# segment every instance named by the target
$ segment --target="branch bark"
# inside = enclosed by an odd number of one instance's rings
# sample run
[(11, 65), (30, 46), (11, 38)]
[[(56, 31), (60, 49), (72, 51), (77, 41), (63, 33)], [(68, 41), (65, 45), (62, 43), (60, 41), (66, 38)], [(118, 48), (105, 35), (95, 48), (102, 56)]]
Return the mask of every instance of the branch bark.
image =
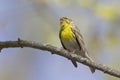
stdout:
[(120, 71), (115, 70), (109, 67), (102, 64), (100, 64), (93, 62), (90, 61), (85, 58), (82, 57), (75, 54), (71, 53), (66, 50), (55, 47), (51, 45), (39, 43), (32, 41), (28, 41), (19, 39), (16, 41), (1, 41), (0, 44), (0, 50), (1, 50), (5, 48), (13, 48), (22, 47), (20, 48), (27, 47), (37, 49), (38, 49), (51, 52), (52, 53), (62, 56), (69, 59), (73, 59), (80, 63), (81, 63), (85, 65), (96, 68), (96, 69), (108, 74), (116, 77), (120, 78)]

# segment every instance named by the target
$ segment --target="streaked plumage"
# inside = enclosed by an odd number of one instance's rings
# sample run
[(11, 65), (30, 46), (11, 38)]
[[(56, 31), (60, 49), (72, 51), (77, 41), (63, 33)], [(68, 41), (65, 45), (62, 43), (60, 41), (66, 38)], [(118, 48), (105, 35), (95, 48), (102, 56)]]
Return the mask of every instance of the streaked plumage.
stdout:
[[(79, 55), (80, 55), (92, 61), (93, 61), (88, 55), (88, 53), (86, 49), (84, 44), (82, 35), (81, 35), (79, 30), (72, 20), (67, 17), (63, 17), (61, 18), (60, 19), (60, 25), (61, 27), (59, 35), (61, 43), (62, 43), (63, 48), (71, 52), (74, 52), (74, 50), (76, 54)], [(77, 67), (77, 63), (73, 60), (71, 60), (75, 67)], [(96, 72), (95, 71), (95, 69), (90, 67), (92, 73)]]

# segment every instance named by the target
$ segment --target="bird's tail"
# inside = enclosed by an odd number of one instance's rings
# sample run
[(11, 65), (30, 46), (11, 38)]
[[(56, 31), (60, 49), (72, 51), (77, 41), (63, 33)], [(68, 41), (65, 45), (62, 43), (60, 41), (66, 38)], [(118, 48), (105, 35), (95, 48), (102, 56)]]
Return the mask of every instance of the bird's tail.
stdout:
[[(84, 56), (82, 57), (84, 57), (91, 61), (92, 62), (94, 62), (90, 56), (89, 56), (87, 52), (86, 52)], [(73, 60), (71, 60), (71, 61), (76, 68), (77, 68), (77, 62)], [(90, 68), (91, 72), (94, 73), (95, 72), (95, 68), (91, 67)]]
[[(89, 56), (87, 52), (86, 51), (85, 56), (86, 58), (92, 62), (94, 62), (93, 59)], [(91, 72), (94, 73), (95, 72), (95, 68), (91, 67), (90, 68)]]

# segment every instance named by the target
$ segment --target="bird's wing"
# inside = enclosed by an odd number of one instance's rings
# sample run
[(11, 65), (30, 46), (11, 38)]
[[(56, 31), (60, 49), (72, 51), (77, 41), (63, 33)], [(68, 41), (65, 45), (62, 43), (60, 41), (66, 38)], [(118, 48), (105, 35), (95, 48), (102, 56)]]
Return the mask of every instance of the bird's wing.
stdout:
[(61, 31), (60, 29), (59, 36), (60, 40), (62, 45), (64, 49), (66, 49), (62, 41), (61, 36)]
[(81, 36), (80, 31), (77, 26), (73, 25), (75, 26), (71, 27), (72, 31), (75, 35), (76, 40), (79, 45), (80, 49), (81, 50), (85, 51), (85, 46), (82, 35)]

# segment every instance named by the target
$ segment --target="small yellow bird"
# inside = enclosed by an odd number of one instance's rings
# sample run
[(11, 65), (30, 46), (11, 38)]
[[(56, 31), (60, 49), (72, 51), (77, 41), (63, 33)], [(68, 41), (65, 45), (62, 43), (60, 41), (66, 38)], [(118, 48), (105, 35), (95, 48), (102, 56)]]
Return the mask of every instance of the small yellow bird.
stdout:
[[(69, 50), (67, 51), (73, 52), (78, 55), (82, 56), (93, 62), (93, 61), (88, 55), (88, 53), (85, 47), (82, 35), (81, 35), (79, 30), (72, 20), (67, 17), (63, 17), (61, 18), (60, 19), (60, 24), (61, 30), (60, 28), (59, 36), (61, 43), (64, 49)], [(75, 67), (77, 67), (77, 65), (76, 61), (72, 60), (71, 60)], [(91, 67), (90, 68), (91, 72), (94, 73), (95, 71), (95, 69)]]

